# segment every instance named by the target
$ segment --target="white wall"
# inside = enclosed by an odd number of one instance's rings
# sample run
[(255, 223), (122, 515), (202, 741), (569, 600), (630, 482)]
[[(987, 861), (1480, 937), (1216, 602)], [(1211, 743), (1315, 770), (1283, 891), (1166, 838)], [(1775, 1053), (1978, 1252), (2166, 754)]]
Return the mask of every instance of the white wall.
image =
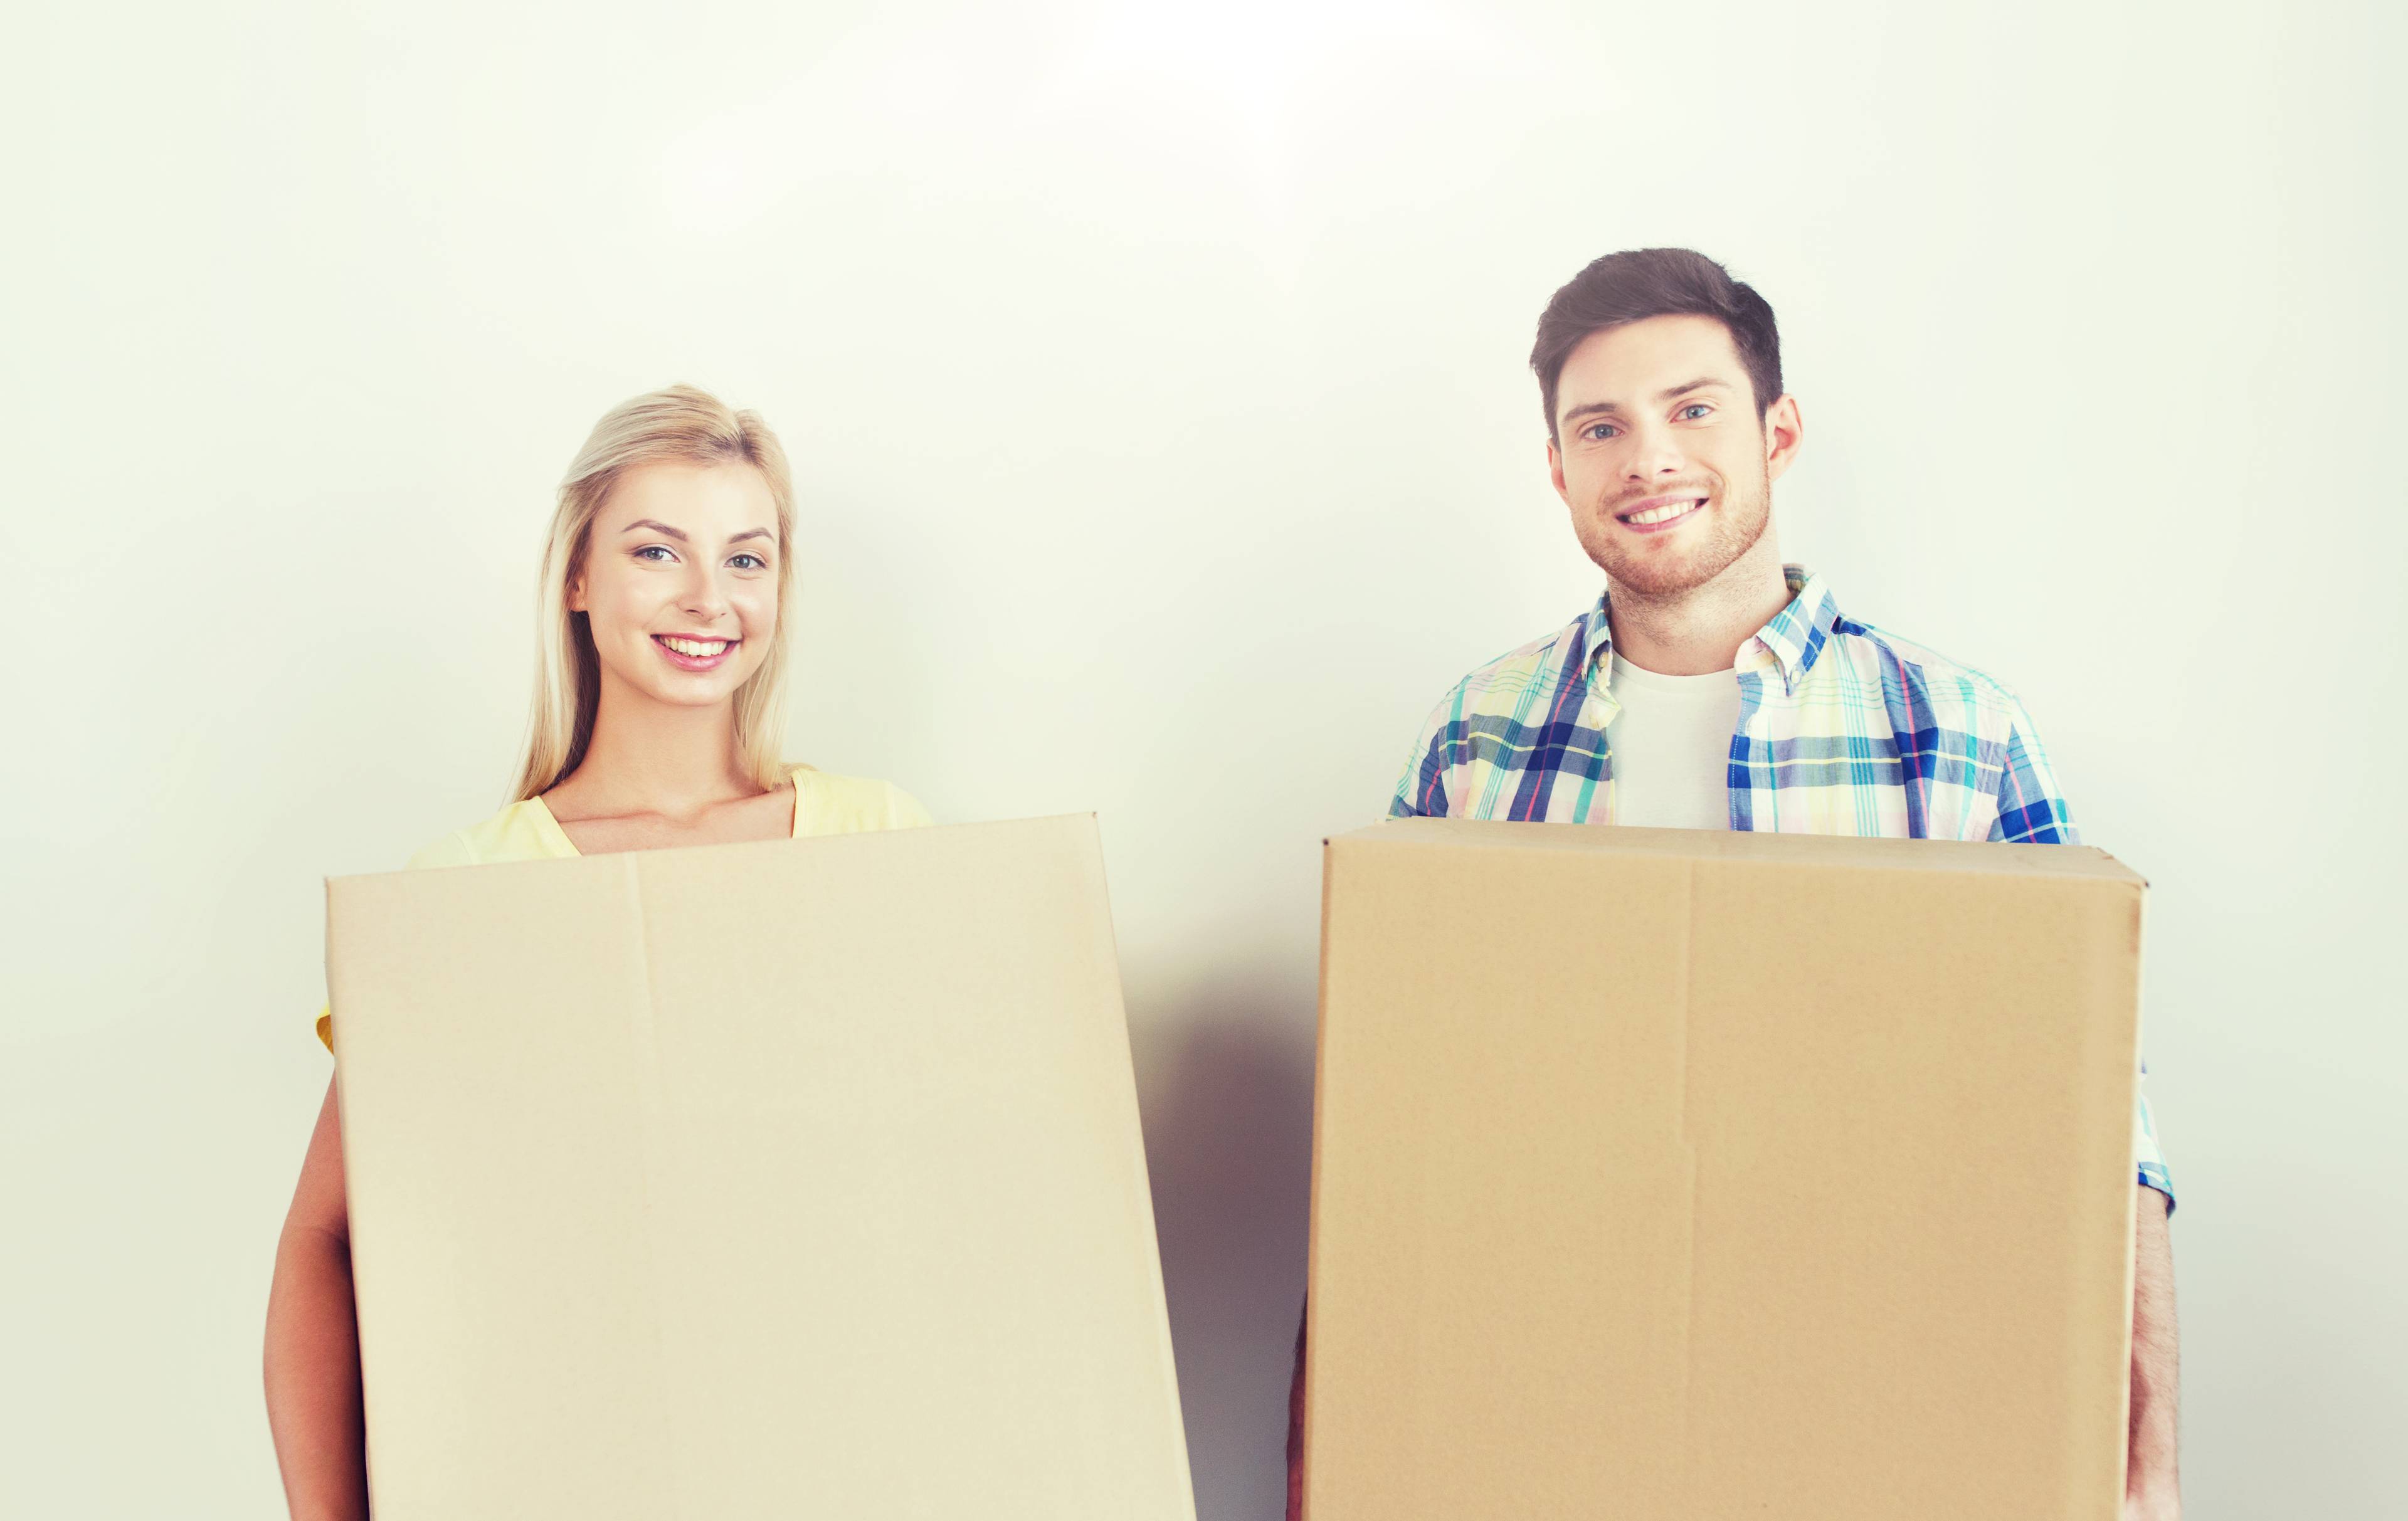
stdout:
[(2191, 1514), (2373, 1514), (2397, 1489), (2372, 1459), (2408, 1419), (2400, 937), (2401, 384), (2400, 23), (2390, 8), (2045, 6), (1955, 18), (1925, 6), (1661, 7), (1448, 3), (877, 7), (742, 3), (713, 10), (506, 6), (31, 10), (11, 19), (1, 353), (10, 655), (0, 1041), (0, 1511), (12, 1515), (258, 1517), (276, 1506), (255, 1367), (271, 1247), (328, 1064), (307, 1029), (321, 991), (322, 876), (380, 868), (497, 805), (524, 709), (534, 556), (552, 482), (596, 414), (631, 393), (686, 379), (766, 411), (796, 455), (807, 524), (799, 753), (831, 768), (896, 777), (953, 820), (1098, 809), (1110, 854), (1202, 1515), (1270, 1517), (1303, 1255), (1319, 839), (1378, 815), (1416, 723), (1462, 670), (1572, 617), (1596, 586), (1544, 481), (1526, 342), (1547, 294), (1596, 253), (1674, 241), (1723, 257), (1777, 308), (1809, 441), (1776, 499), (1784, 544), (1828, 573), (1848, 609), (2000, 673), (2027, 696), (2090, 836), (2151, 875), (2150, 1084), (2176, 1174)]

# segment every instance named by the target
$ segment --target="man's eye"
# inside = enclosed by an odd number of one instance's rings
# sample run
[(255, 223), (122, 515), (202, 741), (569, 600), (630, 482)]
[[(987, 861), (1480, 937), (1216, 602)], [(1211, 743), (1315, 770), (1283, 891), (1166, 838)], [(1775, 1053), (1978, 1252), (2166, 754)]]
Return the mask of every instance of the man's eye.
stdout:
[(1584, 437), (1595, 441), (1602, 441), (1614, 436), (1618, 431), (1611, 424), (1601, 423), (1593, 424), (1584, 431)]
[(1692, 404), (1681, 409), (1678, 415), (1684, 420), (1692, 420), (1711, 413), (1713, 409), (1708, 404)]

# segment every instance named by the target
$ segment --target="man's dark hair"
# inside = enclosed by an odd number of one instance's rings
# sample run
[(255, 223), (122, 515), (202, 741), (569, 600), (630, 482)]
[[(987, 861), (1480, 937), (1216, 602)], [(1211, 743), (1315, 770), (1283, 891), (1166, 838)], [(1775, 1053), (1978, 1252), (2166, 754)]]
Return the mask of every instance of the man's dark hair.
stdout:
[(1595, 332), (1656, 316), (1698, 315), (1714, 318), (1726, 326), (1748, 375), (1760, 419), (1783, 392), (1778, 337), (1773, 312), (1763, 297), (1747, 284), (1734, 280), (1722, 265), (1692, 250), (1662, 248), (1618, 251), (1595, 260), (1555, 293), (1541, 317), (1530, 363), (1540, 380), (1550, 438), (1555, 437), (1557, 392), (1561, 371), (1574, 349)]

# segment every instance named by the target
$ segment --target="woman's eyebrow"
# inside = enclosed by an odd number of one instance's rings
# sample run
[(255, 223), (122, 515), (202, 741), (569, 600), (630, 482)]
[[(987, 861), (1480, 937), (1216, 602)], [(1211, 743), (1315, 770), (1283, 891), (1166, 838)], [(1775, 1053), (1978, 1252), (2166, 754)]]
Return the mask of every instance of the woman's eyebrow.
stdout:
[[(631, 523), (623, 529), (623, 534), (643, 530), (650, 530), (682, 542), (688, 542), (688, 536), (682, 531), (656, 520), (641, 519)], [(775, 537), (767, 527), (757, 527), (732, 536), (727, 542), (732, 543), (755, 538), (764, 538)]]

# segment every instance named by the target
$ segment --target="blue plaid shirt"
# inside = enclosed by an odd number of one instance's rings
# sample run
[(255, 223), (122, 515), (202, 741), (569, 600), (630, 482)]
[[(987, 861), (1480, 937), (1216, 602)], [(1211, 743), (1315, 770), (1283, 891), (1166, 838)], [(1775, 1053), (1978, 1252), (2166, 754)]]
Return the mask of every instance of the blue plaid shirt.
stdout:
[[(1742, 702), (1727, 771), (1730, 829), (1870, 837), (2078, 844), (2078, 834), (2028, 715), (2012, 691), (1983, 673), (1843, 614), (1818, 576), (1786, 567), (1792, 599), (1740, 650), (1736, 665)], [(1614, 811), (1613, 766), (1607, 732), (1620, 707), (1611, 691), (1612, 644), (1605, 597), (1563, 630), (1511, 652), (1468, 675), (1437, 708), (1413, 743), (1389, 814), (1612, 824)], [(2137, 1182), (2173, 1196), (2145, 1098), (2136, 1104)]]

